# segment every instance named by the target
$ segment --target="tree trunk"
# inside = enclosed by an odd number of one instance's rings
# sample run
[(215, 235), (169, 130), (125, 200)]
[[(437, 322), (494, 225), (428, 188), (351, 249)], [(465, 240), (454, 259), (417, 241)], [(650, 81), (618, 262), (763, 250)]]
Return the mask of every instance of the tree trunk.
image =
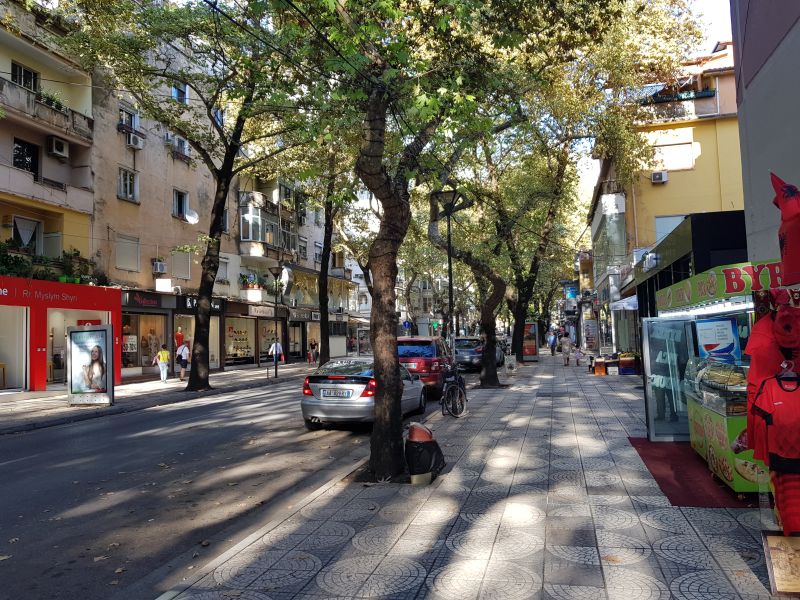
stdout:
[(210, 389), (209, 378), (209, 347), (211, 304), (212, 293), (219, 265), (219, 254), (223, 223), (223, 216), (231, 183), (231, 179), (229, 175), (218, 174), (216, 178), (216, 189), (211, 214), (211, 221), (209, 229), (209, 240), (207, 244), (206, 253), (202, 261), (202, 271), (195, 317), (195, 327), (194, 338), (192, 345), (192, 366), (186, 391), (200, 391)]
[(384, 88), (376, 86), (369, 94), (362, 130), (362, 142), (356, 166), (356, 172), (363, 183), (381, 204), (383, 211), (379, 230), (369, 249), (369, 268), (372, 278), (372, 300), (370, 337), (373, 350), (376, 385), (375, 416), (370, 445), (370, 467), (376, 480), (388, 479), (402, 472), (404, 468), (401, 410), (402, 383), (400, 376), (397, 348), (397, 335), (398, 319), (396, 307), (397, 254), (409, 227), (411, 216), (408, 186), (408, 174), (416, 168), (419, 155), (437, 128), (439, 119), (434, 119), (405, 146), (396, 168), (394, 177), (390, 177), (383, 162), (385, 151), (386, 118), (390, 100)]
[(480, 388), (496, 388), (501, 386), (497, 373), (496, 355), (496, 329), (495, 314), (505, 294), (506, 286), (502, 281), (499, 285), (495, 280), (490, 293), (489, 288), (490, 281), (473, 269), (473, 274), (479, 286), (479, 293), (482, 303), (480, 310), (480, 327), (481, 333), (484, 338), (483, 350), (481, 360)]
[(324, 234), (320, 272), (318, 278), (318, 287), (320, 316), (319, 364), (321, 365), (330, 360), (329, 327), (328, 278), (334, 222), (335, 211), (332, 199), (335, 188), (335, 178), (336, 156), (332, 150), (329, 156), (329, 178), (324, 205), (325, 216), (324, 227)]

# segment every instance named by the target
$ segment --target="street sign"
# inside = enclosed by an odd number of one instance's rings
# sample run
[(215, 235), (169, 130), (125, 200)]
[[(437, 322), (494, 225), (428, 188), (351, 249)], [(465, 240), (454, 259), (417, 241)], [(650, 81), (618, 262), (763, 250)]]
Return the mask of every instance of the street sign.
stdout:
[(409, 330), (412, 328), (412, 324), (410, 321), (406, 320), (402, 323), (402, 325), (404, 329)]

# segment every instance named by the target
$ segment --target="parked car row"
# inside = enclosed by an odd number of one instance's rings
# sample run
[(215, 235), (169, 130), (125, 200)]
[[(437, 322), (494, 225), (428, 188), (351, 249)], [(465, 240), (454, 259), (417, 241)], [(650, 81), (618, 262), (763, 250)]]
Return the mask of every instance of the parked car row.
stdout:
[[(484, 350), (484, 341), (479, 337), (456, 337), (455, 342), (456, 360), (460, 368), (467, 370), (481, 370), (482, 358)], [(505, 361), (505, 354), (503, 346), (497, 342), (495, 349), (495, 362), (496, 366), (502, 366)]]

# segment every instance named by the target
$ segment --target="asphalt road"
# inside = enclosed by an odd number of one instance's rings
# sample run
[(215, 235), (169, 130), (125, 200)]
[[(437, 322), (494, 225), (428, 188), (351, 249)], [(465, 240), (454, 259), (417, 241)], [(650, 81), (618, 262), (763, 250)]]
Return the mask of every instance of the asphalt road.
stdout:
[(282, 514), (296, 502), (368, 453), (369, 433), (366, 428), (305, 431), (299, 409), (299, 389), (296, 381), (30, 432), (0, 437), (0, 596), (3, 600), (142, 598), (154, 597), (204, 563), (228, 549), (254, 529)]

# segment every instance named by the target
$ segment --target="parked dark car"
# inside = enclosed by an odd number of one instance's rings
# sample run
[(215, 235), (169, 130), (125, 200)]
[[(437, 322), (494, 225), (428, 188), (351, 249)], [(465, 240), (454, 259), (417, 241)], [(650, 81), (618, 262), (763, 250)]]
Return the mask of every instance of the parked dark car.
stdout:
[(454, 369), (454, 361), (443, 338), (438, 336), (402, 336), (397, 339), (399, 362), (412, 373), (418, 375), (431, 394), (429, 398), (436, 399), (440, 397), (444, 384), (444, 378)]
[[(481, 367), (484, 345), (482, 339), (478, 337), (457, 337), (455, 340), (456, 360), (461, 368), (465, 370), (479, 370)], [(495, 348), (495, 356), (496, 366), (500, 366), (504, 364), (505, 356), (502, 346), (499, 342)]]

